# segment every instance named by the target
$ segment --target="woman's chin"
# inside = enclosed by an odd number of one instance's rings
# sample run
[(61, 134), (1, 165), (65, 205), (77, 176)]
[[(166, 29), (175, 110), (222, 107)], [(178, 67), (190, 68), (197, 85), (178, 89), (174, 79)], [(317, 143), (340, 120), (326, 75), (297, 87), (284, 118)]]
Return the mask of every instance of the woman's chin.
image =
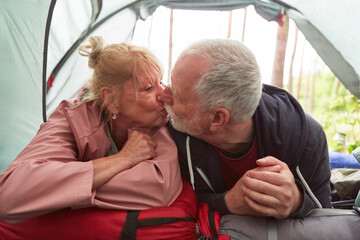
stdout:
[(139, 125), (135, 128), (140, 129), (144, 129), (153, 130), (151, 131), (157, 130), (157, 129), (166, 125), (168, 121), (168, 117), (166, 116), (167, 117), (163, 117), (153, 121), (152, 124), (147, 125), (143, 124), (142, 126)]
[(165, 118), (159, 119), (158, 124), (155, 125), (155, 128), (158, 128), (164, 126), (168, 123), (168, 117), (166, 116)]

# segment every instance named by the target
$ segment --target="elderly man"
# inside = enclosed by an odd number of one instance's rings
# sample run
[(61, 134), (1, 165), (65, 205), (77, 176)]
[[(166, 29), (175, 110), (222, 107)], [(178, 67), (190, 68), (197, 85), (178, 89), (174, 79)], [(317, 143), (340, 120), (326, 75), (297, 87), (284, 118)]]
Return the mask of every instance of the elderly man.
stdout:
[(160, 98), (164, 102), (172, 123), (169, 127), (172, 135), (178, 147), (182, 175), (192, 184), (198, 195), (198, 199), (223, 214), (230, 214), (258, 216), (270, 216), (280, 219), (288, 217), (302, 217), (310, 210), (317, 207), (331, 207), (330, 196), (330, 171), (326, 138), (321, 126), (311, 117), (305, 113), (295, 98), (281, 88), (262, 84), (259, 68), (254, 56), (248, 48), (238, 41), (226, 39), (204, 40), (193, 44), (183, 51), (172, 70), (171, 85), (164, 90)]

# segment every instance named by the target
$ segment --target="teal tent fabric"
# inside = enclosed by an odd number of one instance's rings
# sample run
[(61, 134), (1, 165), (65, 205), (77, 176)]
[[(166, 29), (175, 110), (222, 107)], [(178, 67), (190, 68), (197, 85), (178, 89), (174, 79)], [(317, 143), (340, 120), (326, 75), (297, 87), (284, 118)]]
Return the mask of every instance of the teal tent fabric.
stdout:
[(43, 52), (44, 32), (50, 2), (45, 0), (29, 1), (11, 0), (13, 1), (0, 0), (0, 99), (0, 174), (25, 145), (31, 140), (42, 122), (42, 85), (41, 81)]
[[(69, 0), (54, 1), (44, 0), (14, 0), (10, 1), (0, 0), (0, 68), (0, 164), (0, 173), (4, 171), (11, 162), (29, 142), (33, 138), (44, 119), (44, 111), (48, 117), (61, 100), (74, 97), (85, 81), (90, 77), (91, 73), (87, 65), (87, 59), (78, 55), (77, 47), (91, 35), (102, 35), (107, 39), (108, 43), (124, 41), (131, 41), (134, 28), (139, 14), (133, 6), (134, 0), (116, 1), (80, 0), (75, 1)], [(54, 81), (50, 83), (47, 79), (56, 71)], [(45, 33), (47, 22), (49, 26), (49, 32)], [(46, 65), (42, 65), (46, 58)], [(48, 42), (44, 41), (48, 37)]]

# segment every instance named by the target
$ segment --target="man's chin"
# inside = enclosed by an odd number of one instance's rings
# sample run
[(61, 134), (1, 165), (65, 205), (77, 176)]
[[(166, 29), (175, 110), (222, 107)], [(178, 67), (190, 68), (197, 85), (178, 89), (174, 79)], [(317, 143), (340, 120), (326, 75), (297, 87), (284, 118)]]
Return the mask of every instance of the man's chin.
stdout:
[(184, 133), (189, 134), (186, 130), (175, 121), (171, 118), (169, 116), (169, 121), (173, 128), (178, 131)]
[(199, 137), (202, 133), (200, 130), (196, 131), (197, 130), (191, 130), (191, 131), (187, 128), (172, 119), (169, 120), (172, 125), (174, 129), (178, 131), (195, 137)]

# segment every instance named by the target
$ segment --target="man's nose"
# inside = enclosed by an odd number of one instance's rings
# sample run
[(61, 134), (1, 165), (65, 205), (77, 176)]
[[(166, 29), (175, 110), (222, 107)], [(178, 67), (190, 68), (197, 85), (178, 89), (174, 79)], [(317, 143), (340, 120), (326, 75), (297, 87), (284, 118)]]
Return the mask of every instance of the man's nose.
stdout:
[(170, 87), (168, 86), (162, 91), (163, 92), (159, 95), (158, 100), (164, 103), (169, 105), (173, 105), (172, 93)]

